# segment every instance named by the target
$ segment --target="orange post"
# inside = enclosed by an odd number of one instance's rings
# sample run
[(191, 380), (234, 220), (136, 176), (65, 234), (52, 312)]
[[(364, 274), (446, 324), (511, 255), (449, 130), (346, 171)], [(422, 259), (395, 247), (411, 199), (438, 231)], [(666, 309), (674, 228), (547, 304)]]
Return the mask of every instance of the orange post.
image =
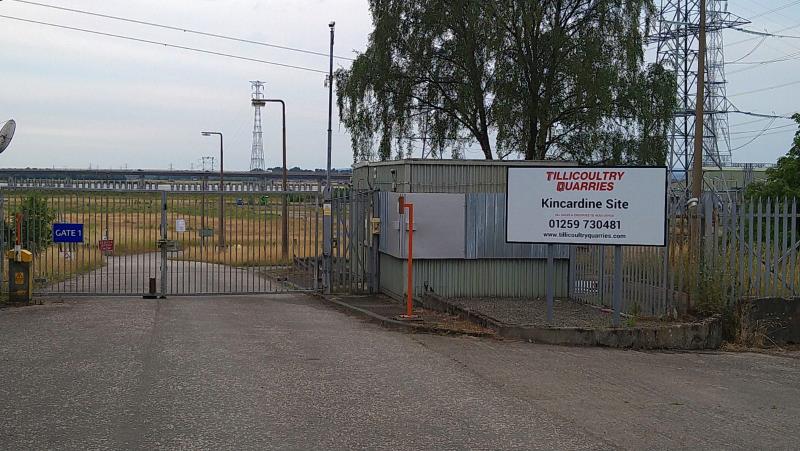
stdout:
[(21, 231), (22, 213), (17, 213), (16, 216), (16, 244), (17, 246), (21, 245)]
[(405, 204), (409, 212), (409, 227), (408, 250), (407, 273), (407, 299), (406, 314), (409, 318), (413, 316), (413, 240), (414, 218), (414, 213), (413, 204)]

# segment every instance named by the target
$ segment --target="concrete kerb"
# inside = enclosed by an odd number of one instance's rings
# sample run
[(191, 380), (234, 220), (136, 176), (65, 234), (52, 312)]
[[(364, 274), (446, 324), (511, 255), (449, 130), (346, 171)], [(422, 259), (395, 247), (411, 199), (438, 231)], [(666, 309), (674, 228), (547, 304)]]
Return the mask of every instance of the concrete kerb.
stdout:
[(392, 330), (419, 333), (425, 333), (441, 335), (460, 335), (487, 338), (497, 338), (496, 335), (478, 332), (448, 329), (415, 322), (403, 321), (384, 316), (339, 300), (337, 295), (327, 295), (316, 292), (309, 292), (308, 294), (321, 300), (332, 304), (339, 309), (348, 313), (356, 315), (382, 327)]
[(447, 302), (444, 298), (433, 294), (427, 294), (420, 299), (422, 305), (428, 308), (458, 315), (467, 320), (496, 331), (499, 337), (525, 340), (538, 343), (574, 346), (594, 346), (639, 349), (664, 349), (689, 350), (718, 349), (722, 343), (722, 329), (721, 318), (717, 317), (710, 318), (698, 323), (666, 325), (662, 327), (641, 327), (593, 329), (589, 328), (563, 327), (520, 326), (504, 324), (486, 316)]

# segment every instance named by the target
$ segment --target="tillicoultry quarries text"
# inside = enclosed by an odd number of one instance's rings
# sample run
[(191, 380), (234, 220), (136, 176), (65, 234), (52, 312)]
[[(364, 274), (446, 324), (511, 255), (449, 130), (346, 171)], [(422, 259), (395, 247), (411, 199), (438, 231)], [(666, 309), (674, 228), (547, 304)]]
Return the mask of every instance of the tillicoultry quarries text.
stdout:
[(556, 190), (560, 192), (563, 191), (614, 191), (614, 186), (616, 181), (621, 181), (625, 175), (625, 171), (584, 171), (565, 170), (561, 171), (547, 171), (547, 181), (556, 181)]

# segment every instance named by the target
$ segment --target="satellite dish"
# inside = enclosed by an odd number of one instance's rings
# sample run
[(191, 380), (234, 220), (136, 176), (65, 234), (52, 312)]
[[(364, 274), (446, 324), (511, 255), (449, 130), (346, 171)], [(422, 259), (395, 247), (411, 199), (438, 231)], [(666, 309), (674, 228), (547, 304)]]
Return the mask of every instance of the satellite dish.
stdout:
[(0, 153), (2, 153), (9, 145), (13, 137), (15, 131), (16, 125), (15, 121), (12, 119), (7, 121), (5, 125), (0, 130)]

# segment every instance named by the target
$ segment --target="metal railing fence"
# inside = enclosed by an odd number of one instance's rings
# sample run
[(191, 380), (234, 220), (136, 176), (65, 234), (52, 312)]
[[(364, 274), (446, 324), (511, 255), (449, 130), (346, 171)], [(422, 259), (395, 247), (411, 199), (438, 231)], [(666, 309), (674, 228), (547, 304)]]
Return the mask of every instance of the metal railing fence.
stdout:
[[(797, 198), (774, 199), (722, 200), (705, 195), (696, 214), (691, 213), (680, 198), (671, 199), (668, 218), (668, 245), (662, 248), (632, 246), (623, 248), (623, 312), (656, 317), (691, 310), (708, 310), (731, 305), (740, 298), (797, 296), (800, 289), (800, 264), (797, 257), (800, 236)], [(573, 298), (595, 305), (609, 307), (611, 302), (611, 286), (613, 274), (613, 256), (610, 247), (596, 246), (574, 246), (571, 252), (570, 293)]]

